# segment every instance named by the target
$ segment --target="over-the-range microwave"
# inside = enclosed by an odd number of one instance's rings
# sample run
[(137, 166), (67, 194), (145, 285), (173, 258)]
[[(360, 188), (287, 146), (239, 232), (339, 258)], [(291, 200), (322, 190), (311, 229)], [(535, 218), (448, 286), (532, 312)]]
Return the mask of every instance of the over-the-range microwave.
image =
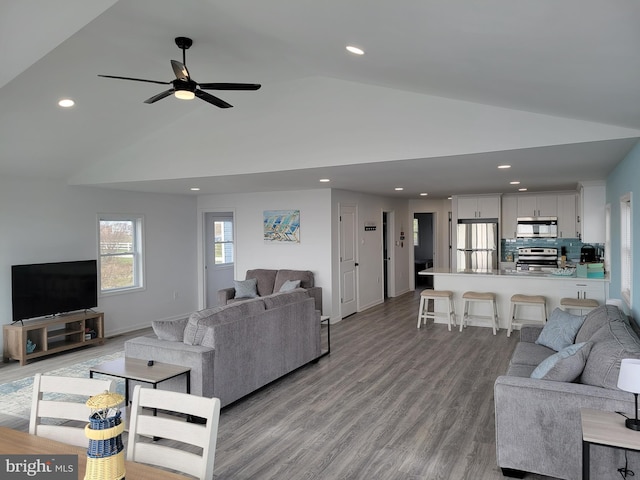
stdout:
[(557, 217), (518, 217), (517, 219), (516, 238), (557, 238)]

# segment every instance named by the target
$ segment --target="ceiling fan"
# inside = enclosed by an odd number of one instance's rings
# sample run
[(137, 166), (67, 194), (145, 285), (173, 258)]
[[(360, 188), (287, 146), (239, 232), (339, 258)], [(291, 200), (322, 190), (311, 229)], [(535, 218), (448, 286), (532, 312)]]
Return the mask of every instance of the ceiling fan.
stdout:
[(197, 97), (209, 103), (222, 108), (229, 108), (233, 106), (223, 100), (204, 91), (205, 90), (257, 90), (262, 86), (259, 84), (237, 83), (197, 83), (191, 77), (186, 66), (186, 50), (190, 48), (193, 43), (192, 39), (185, 37), (177, 37), (175, 40), (176, 45), (182, 50), (183, 56), (182, 62), (171, 60), (171, 63), (176, 79), (168, 82), (119, 76), (105, 75), (97, 75), (101, 77), (111, 78), (168, 85), (173, 85), (171, 88), (151, 97), (143, 102), (149, 104), (154, 103), (172, 94), (179, 99), (188, 100)]

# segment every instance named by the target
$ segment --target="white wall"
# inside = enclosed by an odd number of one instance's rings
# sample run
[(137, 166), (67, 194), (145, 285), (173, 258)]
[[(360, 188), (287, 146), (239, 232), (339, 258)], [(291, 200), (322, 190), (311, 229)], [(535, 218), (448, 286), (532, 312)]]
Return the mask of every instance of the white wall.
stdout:
[[(356, 231), (357, 239), (358, 285), (358, 312), (384, 302), (384, 294), (382, 281), (383, 273), (382, 243), (383, 237), (382, 224), (383, 212), (393, 212), (395, 220), (393, 239), (394, 247), (389, 253), (393, 260), (393, 280), (388, 287), (389, 296), (397, 296), (409, 291), (410, 287), (409, 260), (413, 247), (410, 234), (412, 224), (408, 216), (407, 201), (384, 197), (372, 196), (344, 190), (332, 190), (332, 246), (334, 253), (332, 260), (333, 273), (331, 285), (334, 292), (332, 311), (340, 312), (339, 279), (339, 209), (341, 204), (357, 205), (358, 223)], [(374, 232), (365, 232), (364, 227), (367, 222), (375, 222), (378, 229)], [(404, 246), (394, 244), (400, 241), (400, 231), (405, 231)]]
[[(235, 215), (236, 252), (235, 279), (244, 279), (247, 270), (258, 268), (291, 269), (309, 270), (313, 272), (316, 285), (323, 288), (323, 314), (331, 315), (331, 247), (330, 190), (326, 189), (317, 190), (273, 192), (242, 194), (204, 195), (198, 197), (199, 232), (202, 232), (202, 221), (207, 211), (233, 211)], [(300, 244), (281, 243), (266, 243), (263, 239), (263, 211), (268, 210), (284, 210), (287, 209), (300, 209)], [(203, 271), (203, 254), (202, 235), (200, 234), (198, 250), (200, 271), (200, 305), (203, 305), (204, 292)]]
[(194, 197), (184, 196), (127, 192), (90, 187), (69, 186), (61, 180), (32, 180), (5, 177), (0, 178), (0, 324), (11, 323), (11, 265), (18, 264), (93, 259), (97, 258), (97, 213), (131, 213), (144, 215), (145, 235), (146, 290), (139, 292), (98, 298), (98, 310), (105, 312), (105, 334), (111, 335), (148, 326), (152, 320), (184, 317), (196, 308), (196, 201)]

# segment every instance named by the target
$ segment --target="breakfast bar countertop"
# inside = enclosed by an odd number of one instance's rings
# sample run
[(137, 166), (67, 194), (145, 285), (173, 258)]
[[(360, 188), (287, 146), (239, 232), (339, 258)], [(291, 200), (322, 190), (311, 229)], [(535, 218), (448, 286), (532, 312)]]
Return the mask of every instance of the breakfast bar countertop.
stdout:
[(610, 278), (607, 272), (604, 278), (577, 277), (575, 272), (571, 275), (560, 275), (547, 272), (520, 272), (513, 269), (503, 269), (487, 270), (483, 269), (467, 270), (458, 270), (446, 268), (429, 268), (418, 272), (418, 275), (424, 276), (433, 275), (464, 275), (475, 276), (504, 277), (530, 279), (537, 278), (567, 280), (576, 280), (594, 282), (609, 282)]

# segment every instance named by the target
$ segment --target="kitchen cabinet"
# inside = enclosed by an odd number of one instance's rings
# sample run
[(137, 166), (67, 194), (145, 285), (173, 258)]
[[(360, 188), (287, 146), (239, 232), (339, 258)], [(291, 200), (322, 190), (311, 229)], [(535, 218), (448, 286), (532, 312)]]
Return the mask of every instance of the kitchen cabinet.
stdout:
[(523, 217), (558, 216), (557, 195), (543, 194), (540, 195), (523, 195), (518, 197), (518, 204), (517, 206), (518, 216)]
[(576, 280), (571, 281), (560, 282), (560, 288), (558, 288), (558, 293), (561, 298), (591, 299), (596, 300), (601, 304), (604, 304), (606, 300), (605, 287), (605, 282), (591, 282)]
[(507, 239), (516, 238), (517, 218), (517, 209), (518, 197), (513, 195), (506, 195), (502, 197), (502, 201), (500, 233), (501, 238)]
[(558, 238), (579, 238), (580, 236), (579, 227), (577, 221), (577, 194), (568, 193), (566, 194), (560, 194), (557, 196), (558, 222)]
[(457, 219), (479, 219), (500, 218), (500, 195), (482, 195), (480, 196), (457, 196)]
[(580, 210), (579, 215), (580, 223), (581, 239), (583, 243), (605, 243), (605, 219), (606, 197), (606, 185), (602, 182), (585, 182), (580, 184)]

